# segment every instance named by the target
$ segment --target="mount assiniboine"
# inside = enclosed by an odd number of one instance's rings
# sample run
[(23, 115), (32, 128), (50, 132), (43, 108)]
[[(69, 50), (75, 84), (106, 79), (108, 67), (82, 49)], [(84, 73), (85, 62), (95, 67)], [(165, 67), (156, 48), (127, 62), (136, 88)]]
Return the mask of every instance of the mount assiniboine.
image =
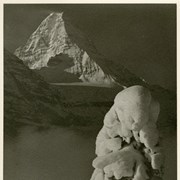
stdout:
[(29, 66), (30, 69), (37, 69), (40, 74), (45, 77), (46, 80), (52, 83), (53, 82), (85, 82), (87, 83), (111, 86), (119, 84), (119, 85), (126, 86), (134, 84), (145, 84), (143, 80), (137, 77), (122, 66), (118, 66), (114, 65), (104, 57), (98, 53), (92, 42), (77, 28), (72, 25), (68, 19), (64, 17), (63, 13), (51, 13), (40, 25), (30, 37), (24, 46), (20, 47), (16, 50), (14, 54), (22, 60), (23, 60), (25, 64)]
[[(175, 109), (176, 111), (175, 95), (167, 90), (158, 86), (149, 85), (146, 81), (132, 73), (119, 63), (117, 64), (107, 59), (97, 51), (91, 40), (82, 32), (77, 28), (71, 24), (70, 20), (62, 13), (51, 13), (47, 18), (46, 17), (27, 41), (25, 45), (18, 48), (14, 54), (20, 59), (31, 69), (38, 73), (49, 83), (55, 85), (64, 85), (58, 87), (58, 89), (64, 98), (72, 104), (75, 104), (76, 108), (72, 109), (72, 114), (79, 112), (78, 116), (82, 116), (82, 109), (78, 112), (77, 108), (77, 104), (86, 102), (86, 104), (82, 107), (86, 109), (86, 105), (90, 103), (97, 104), (107, 101), (111, 103), (106, 109), (112, 105), (113, 100), (116, 93), (126, 87), (134, 85), (142, 85), (149, 88), (154, 96), (157, 98), (161, 105), (160, 117), (163, 121), (172, 122), (176, 116)], [(116, 87), (109, 90), (101, 88), (101, 91), (91, 87), (93, 85), (103, 87), (105, 86), (110, 87)], [(93, 106), (87, 108), (88, 113), (92, 112)], [(77, 85), (79, 83), (80, 87), (72, 88), (73, 83)], [(101, 119), (106, 111), (104, 109), (99, 119)], [(89, 86), (89, 87), (83, 89), (82, 85)], [(95, 112), (101, 112), (95, 108)], [(65, 85), (70, 85), (70, 87), (64, 86)], [(107, 90), (109, 94), (107, 98)]]
[[(87, 52), (82, 49), (75, 43), (70, 39), (68, 35), (65, 27), (65, 23), (62, 17), (64, 13), (52, 13), (43, 21), (37, 29), (32, 35), (29, 39), (24, 47), (19, 48), (15, 51), (15, 55), (24, 61), (24, 63), (28, 65), (30, 69), (40, 69), (43, 67), (47, 67), (50, 59), (55, 56), (60, 54), (67, 55), (67, 57), (72, 59), (73, 63), (70, 67), (67, 67), (63, 70), (66, 72), (77, 75), (82, 82), (101, 83), (110, 84), (110, 85), (115, 83), (114, 78), (110, 75), (106, 74), (98, 64), (92, 59), (90, 57)], [(82, 34), (80, 33), (70, 25), (68, 27), (79, 36)], [(82, 39), (83, 42), (86, 39)]]

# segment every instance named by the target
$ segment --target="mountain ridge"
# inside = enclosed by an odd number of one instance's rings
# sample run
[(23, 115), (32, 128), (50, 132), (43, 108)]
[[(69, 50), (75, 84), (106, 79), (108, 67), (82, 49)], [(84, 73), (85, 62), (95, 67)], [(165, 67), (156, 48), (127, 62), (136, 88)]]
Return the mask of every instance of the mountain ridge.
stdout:
[[(50, 123), (58, 121), (62, 123), (67, 115), (67, 111), (62, 107), (63, 100), (62, 96), (53, 89), (44, 81), (42, 77), (37, 74), (24, 65), (22, 61), (8, 51), (4, 49), (4, 122), (5, 130), (9, 133), (8, 129), (16, 129), (17, 126), (23, 124), (27, 124), (39, 126), (45, 126)], [(62, 102), (58, 101), (62, 98)]]
[(114, 97), (122, 88), (115, 89), (105, 87), (93, 86), (79, 86), (75, 88), (72, 86), (65, 86), (59, 87), (49, 84), (38, 74), (23, 64), (23, 61), (19, 59), (8, 51), (4, 49), (4, 119), (5, 133), (9, 134), (10, 133), (17, 130), (19, 126), (25, 125), (29, 125), (34, 126), (41, 128), (47, 128), (54, 125), (61, 126), (83, 126), (92, 125), (93, 127), (97, 126), (101, 124), (101, 120), (111, 104)]

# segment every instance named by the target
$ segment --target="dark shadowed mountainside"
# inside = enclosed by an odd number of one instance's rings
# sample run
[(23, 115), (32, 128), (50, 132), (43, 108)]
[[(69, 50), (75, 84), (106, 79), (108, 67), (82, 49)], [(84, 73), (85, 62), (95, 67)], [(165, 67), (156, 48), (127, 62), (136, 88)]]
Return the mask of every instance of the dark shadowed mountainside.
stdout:
[(28, 124), (33, 125), (42, 126), (46, 125), (51, 122), (65, 122), (64, 118), (66, 117), (67, 113), (63, 109), (59, 100), (57, 100), (62, 98), (60, 94), (55, 93), (47, 83), (38, 75), (23, 64), (23, 62), (13, 55), (6, 50), (4, 52), (4, 119), (5, 131), (8, 131), (8, 128), (14, 128), (18, 125), (23, 124)]

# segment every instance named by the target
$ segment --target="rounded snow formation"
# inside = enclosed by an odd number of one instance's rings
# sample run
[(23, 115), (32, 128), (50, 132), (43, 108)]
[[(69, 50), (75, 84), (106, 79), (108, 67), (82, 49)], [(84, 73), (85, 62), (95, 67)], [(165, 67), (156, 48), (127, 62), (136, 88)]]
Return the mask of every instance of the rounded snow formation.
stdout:
[[(66, 55), (71, 59), (73, 65), (63, 70), (72, 74), (77, 75), (82, 82), (99, 83), (112, 85), (116, 84), (114, 78), (103, 70), (89, 55), (87, 51), (86, 51), (71, 39), (71, 38), (78, 39), (79, 44), (86, 44), (87, 48), (92, 50), (92, 53), (96, 51), (89, 41), (85, 38), (83, 33), (81, 33), (78, 29), (74, 27), (67, 21), (63, 20), (63, 13), (52, 13), (45, 19), (44, 19), (40, 25), (30, 37), (24, 46), (18, 48), (14, 53), (17, 57), (21, 59), (26, 64), (27, 64), (30, 69), (40, 69), (43, 67), (48, 67), (48, 63), (51, 58), (61, 54)], [(72, 38), (69, 37), (73, 36)]]
[(93, 162), (93, 166), (95, 169), (91, 178), (91, 180), (119, 180), (123, 179), (134, 180), (146, 180), (161, 179), (163, 174), (163, 164), (164, 158), (161, 146), (160, 145), (158, 130), (156, 124), (158, 117), (160, 109), (159, 103), (152, 97), (150, 91), (142, 86), (137, 85), (128, 88), (118, 93), (115, 98), (113, 106), (110, 109), (105, 116), (104, 120), (104, 124), (102, 128), (97, 136), (96, 143), (96, 154), (97, 156)]

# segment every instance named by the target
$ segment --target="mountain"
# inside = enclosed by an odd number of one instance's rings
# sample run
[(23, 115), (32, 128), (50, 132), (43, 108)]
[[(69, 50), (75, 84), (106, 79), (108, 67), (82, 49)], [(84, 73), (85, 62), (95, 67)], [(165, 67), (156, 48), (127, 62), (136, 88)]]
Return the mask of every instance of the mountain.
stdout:
[(111, 86), (117, 85), (126, 86), (133, 83), (136, 84), (146, 84), (141, 78), (137, 77), (122, 66), (114, 64), (108, 60), (100, 54), (98, 52), (90, 39), (83, 33), (77, 28), (72, 25), (69, 19), (64, 16), (63, 13), (52, 13), (44, 20), (30, 37), (24, 46), (20, 47), (16, 50), (14, 54), (22, 60), (31, 69), (37, 69), (40, 74), (49, 82), (86, 82), (98, 84), (105, 84)]
[[(98, 122), (103, 120), (103, 116), (113, 102), (116, 93), (127, 87), (134, 85), (142, 85), (150, 89), (154, 97), (161, 103), (160, 124), (164, 126), (173, 125), (176, 127), (176, 94), (158, 86), (148, 84), (145, 80), (132, 73), (122, 65), (113, 63), (98, 52), (91, 40), (86, 35), (73, 25), (67, 17), (62, 13), (51, 13), (39, 26), (30, 37), (24, 46), (19, 47), (14, 54), (26, 65), (31, 69), (42, 76), (53, 88), (58, 90), (65, 100), (65, 102), (69, 102), (70, 106), (68, 104), (68, 111), (71, 112), (73, 118), (77, 116), (76, 121), (86, 122), (94, 121)], [(74, 84), (79, 85), (75, 87), (71, 85)], [(101, 88), (106, 86), (112, 88)], [(95, 114), (99, 114), (94, 118)], [(84, 84), (88, 87), (83, 87)], [(88, 115), (85, 118), (84, 114)], [(97, 88), (93, 87), (94, 84)]]

